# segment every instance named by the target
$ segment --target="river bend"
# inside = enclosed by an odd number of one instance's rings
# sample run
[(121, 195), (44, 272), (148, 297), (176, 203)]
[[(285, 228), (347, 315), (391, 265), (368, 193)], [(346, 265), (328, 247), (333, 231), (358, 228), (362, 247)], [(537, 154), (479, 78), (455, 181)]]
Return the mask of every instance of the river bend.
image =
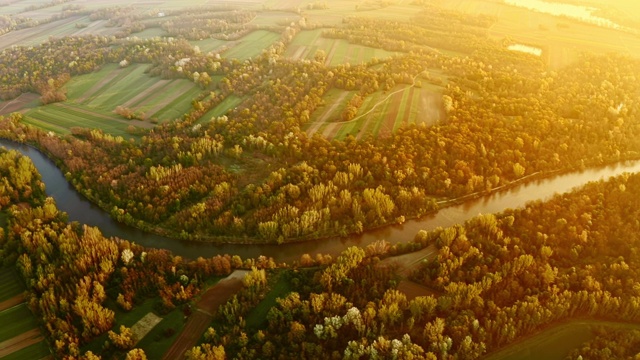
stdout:
[(559, 175), (546, 179), (529, 181), (516, 186), (456, 205), (445, 208), (434, 214), (406, 222), (402, 225), (393, 225), (370, 231), (360, 235), (280, 245), (270, 245), (216, 244), (172, 239), (143, 231), (115, 221), (104, 211), (76, 191), (50, 159), (34, 148), (0, 138), (0, 145), (8, 149), (16, 150), (30, 158), (40, 173), (45, 184), (47, 194), (55, 199), (58, 208), (68, 214), (69, 220), (98, 227), (105, 236), (114, 236), (132, 241), (144, 246), (168, 249), (177, 255), (192, 259), (199, 257), (210, 257), (219, 254), (239, 255), (243, 258), (255, 258), (261, 255), (272, 257), (278, 262), (288, 262), (299, 259), (302, 254), (308, 253), (313, 256), (317, 253), (336, 255), (346, 248), (353, 245), (364, 246), (377, 240), (384, 239), (391, 243), (396, 243), (410, 241), (420, 229), (429, 230), (439, 226), (445, 227), (463, 222), (481, 213), (497, 213), (509, 208), (523, 207), (529, 201), (548, 199), (556, 193), (564, 193), (584, 184), (628, 172), (632, 173), (640, 171), (640, 161), (631, 161)]

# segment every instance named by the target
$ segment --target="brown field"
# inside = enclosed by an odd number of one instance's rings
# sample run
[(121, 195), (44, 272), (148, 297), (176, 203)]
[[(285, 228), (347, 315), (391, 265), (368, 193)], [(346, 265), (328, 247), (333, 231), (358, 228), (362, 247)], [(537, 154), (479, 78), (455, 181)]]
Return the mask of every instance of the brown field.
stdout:
[(202, 335), (210, 325), (213, 319), (213, 315), (219, 306), (225, 303), (242, 288), (243, 284), (242, 280), (247, 272), (243, 270), (236, 270), (226, 278), (221, 280), (205, 292), (197, 303), (197, 309), (190, 315), (184, 328), (171, 347), (162, 358), (168, 360), (179, 359), (183, 357), (185, 352), (195, 346)]
[[(389, 110), (385, 112), (380, 129), (379, 128), (378, 135), (380, 137), (390, 137), (393, 132), (397, 117), (401, 110), (407, 110), (401, 108), (404, 91), (393, 94), (390, 100)], [(411, 87), (410, 91), (413, 89)]]
[(31, 103), (38, 101), (40, 95), (33, 93), (24, 93), (14, 99), (6, 101), (0, 101), (0, 115), (5, 115), (22, 110)]
[(2, 311), (24, 302), (25, 300), (24, 294), (20, 294), (2, 302), (0, 302), (0, 311)]
[(0, 343), (0, 358), (4, 357), (14, 352), (39, 342), (44, 339), (41, 335), (39, 330), (40, 329), (37, 328), (27, 331), (8, 340), (4, 341)]
[(210, 325), (213, 318), (212, 316), (203, 312), (197, 310), (191, 314), (184, 328), (171, 347), (162, 358), (167, 360), (182, 359), (186, 351), (189, 350), (196, 345), (198, 340)]

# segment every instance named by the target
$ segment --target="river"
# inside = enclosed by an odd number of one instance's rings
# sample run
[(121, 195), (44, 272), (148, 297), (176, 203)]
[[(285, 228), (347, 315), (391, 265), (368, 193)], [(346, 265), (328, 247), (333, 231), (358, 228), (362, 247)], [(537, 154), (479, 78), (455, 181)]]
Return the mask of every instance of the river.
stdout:
[(360, 235), (307, 242), (279, 245), (265, 245), (215, 244), (171, 239), (142, 231), (115, 221), (105, 212), (85, 198), (72, 187), (52, 161), (36, 149), (0, 138), (0, 145), (8, 149), (17, 150), (31, 159), (41, 175), (48, 195), (54, 198), (59, 209), (68, 213), (70, 220), (100, 228), (104, 235), (127, 239), (144, 246), (168, 249), (177, 255), (192, 259), (199, 257), (210, 257), (219, 254), (239, 255), (243, 258), (255, 258), (261, 255), (272, 257), (278, 262), (288, 262), (299, 259), (302, 254), (308, 253), (313, 256), (317, 253), (336, 255), (346, 248), (353, 245), (364, 246), (377, 240), (384, 239), (391, 243), (411, 241), (420, 229), (428, 230), (440, 226), (444, 227), (463, 222), (481, 213), (497, 213), (509, 208), (523, 207), (529, 201), (548, 199), (556, 193), (568, 192), (574, 187), (627, 172), (640, 172), (640, 161), (627, 162), (571, 173), (564, 174), (541, 180), (534, 180), (457, 205), (447, 207), (434, 214), (406, 222), (402, 225), (393, 225), (370, 231)]

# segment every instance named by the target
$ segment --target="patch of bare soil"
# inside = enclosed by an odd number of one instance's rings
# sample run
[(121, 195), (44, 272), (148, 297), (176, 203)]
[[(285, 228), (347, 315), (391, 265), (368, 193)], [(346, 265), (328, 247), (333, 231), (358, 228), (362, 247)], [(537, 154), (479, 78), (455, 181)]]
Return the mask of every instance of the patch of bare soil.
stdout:
[(6, 101), (0, 101), (0, 115), (4, 115), (23, 110), (26, 105), (33, 101), (38, 99), (40, 96), (34, 93), (24, 93), (14, 99)]
[(131, 328), (132, 333), (133, 333), (138, 341), (142, 340), (158, 323), (162, 321), (162, 318), (158, 316), (151, 312), (149, 312), (142, 318), (134, 324)]
[(378, 134), (379, 137), (390, 137), (393, 132), (396, 120), (398, 116), (400, 110), (400, 106), (402, 102), (403, 92), (397, 92), (392, 96), (390, 107), (390, 111), (386, 113)]

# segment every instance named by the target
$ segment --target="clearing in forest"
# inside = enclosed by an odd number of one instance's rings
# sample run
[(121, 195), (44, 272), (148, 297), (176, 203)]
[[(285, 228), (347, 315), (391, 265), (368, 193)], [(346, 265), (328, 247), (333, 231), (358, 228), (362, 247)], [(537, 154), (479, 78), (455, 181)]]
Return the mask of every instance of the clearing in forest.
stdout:
[(395, 55), (397, 53), (371, 47), (354, 44), (350, 44), (347, 40), (326, 38), (322, 36), (323, 29), (315, 29), (313, 30), (304, 30), (297, 34), (287, 48), (285, 55), (286, 57), (297, 60), (304, 59), (314, 59), (318, 50), (322, 50), (326, 56), (325, 65), (333, 66), (348, 63), (352, 64), (369, 63), (373, 58), (386, 59)]
[[(190, 81), (185, 79), (166, 80), (148, 76), (145, 71), (149, 65), (143, 64), (135, 64), (122, 69), (116, 64), (107, 64), (100, 71), (75, 77), (66, 84), (68, 101), (37, 107), (27, 112), (25, 122), (43, 129), (63, 135), (70, 133), (71, 127), (96, 128), (115, 136), (131, 137), (127, 128), (132, 127), (153, 128), (155, 122), (162, 122), (178, 118), (191, 109), (191, 102), (202, 90)], [(154, 120), (152, 121), (127, 120), (113, 111), (119, 106), (125, 107), (144, 115), (145, 120)]]
[(232, 59), (245, 60), (261, 54), (263, 50), (269, 47), (279, 39), (281, 35), (274, 32), (263, 30), (258, 30), (252, 32), (237, 40), (231, 48), (221, 54), (223, 57)]
[(331, 89), (325, 96), (325, 105), (314, 112), (310, 122), (307, 126), (307, 133), (310, 137), (315, 133), (319, 133), (330, 139), (343, 139), (350, 135), (360, 139), (370, 136), (389, 136), (401, 126), (411, 124), (420, 124), (433, 125), (445, 119), (442, 101), (443, 87), (439, 85), (425, 84), (420, 86), (400, 85), (388, 92), (379, 91), (366, 97), (354, 118), (348, 121), (341, 121), (341, 115), (347, 103), (351, 99), (350, 92), (335, 89)]

